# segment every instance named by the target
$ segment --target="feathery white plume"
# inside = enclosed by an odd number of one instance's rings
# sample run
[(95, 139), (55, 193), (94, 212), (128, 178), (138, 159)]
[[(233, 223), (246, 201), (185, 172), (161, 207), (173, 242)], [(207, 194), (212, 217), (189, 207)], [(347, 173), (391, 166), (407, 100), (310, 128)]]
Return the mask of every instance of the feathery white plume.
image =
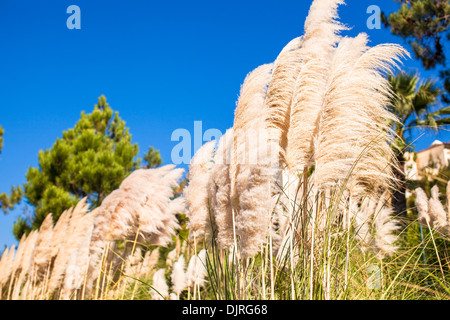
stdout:
[(176, 248), (172, 250), (168, 253), (168, 254), (166, 258), (166, 262), (167, 266), (172, 266), (177, 256), (177, 250)]
[(14, 258), (12, 266), (11, 274), (11, 278), (13, 279), (17, 276), (21, 269), (21, 265), (24, 253), (25, 248), (27, 243), (27, 235), (24, 233), (21, 238), (18, 245)]
[(431, 188), (431, 197), (429, 200), (429, 212), (432, 222), (432, 227), (441, 232), (447, 229), (448, 225), (447, 218), (447, 214), (439, 198), (440, 195), (438, 186), (436, 185)]
[(214, 220), (217, 228), (216, 240), (220, 248), (225, 250), (231, 248), (234, 242), (233, 217), (231, 199), (230, 165), (233, 139), (233, 128), (227, 130), (225, 134), (220, 138), (217, 150), (214, 159), (214, 166), (211, 175), (211, 180), (209, 184), (209, 197), (211, 210), (214, 216)]
[(38, 281), (42, 281), (46, 275), (49, 276), (49, 269), (51, 261), (52, 246), (53, 234), (53, 219), (52, 214), (48, 214), (41, 225), (39, 230), (34, 258), (33, 271)]
[(267, 137), (264, 133), (265, 127), (266, 106), (264, 104), (268, 85), (272, 75), (273, 64), (265, 64), (258, 67), (247, 75), (241, 87), (240, 94), (235, 112), (233, 128), (233, 134), (232, 157), (230, 165), (231, 197), (236, 204), (239, 200), (240, 190), (246, 187), (239, 185), (242, 180), (246, 180), (239, 176), (246, 172), (250, 166), (260, 164), (257, 151), (261, 144), (266, 144)]
[[(235, 214), (236, 228), (236, 234), (239, 239), (240, 253), (244, 259), (257, 253), (271, 231), (270, 218), (275, 202), (272, 200), (273, 188), (276, 172), (275, 168), (280, 161), (274, 161), (274, 157), (278, 157), (279, 153), (273, 146), (279, 144), (270, 140), (266, 128), (267, 105), (265, 103), (267, 89), (272, 77), (273, 64), (264, 64), (248, 74), (242, 86), (238, 103), (235, 113), (233, 129), (234, 140), (233, 147), (233, 156), (230, 168), (231, 198)], [(227, 241), (227, 250), (232, 245), (230, 231)]]
[(53, 292), (59, 288), (64, 279), (69, 261), (73, 253), (77, 251), (80, 242), (85, 233), (83, 227), (83, 218), (88, 211), (87, 198), (83, 198), (76, 206), (73, 210), (64, 239), (64, 241), (60, 248), (55, 260), (51, 276), (49, 282), (49, 291)]
[[(111, 254), (103, 251), (116, 240), (132, 240), (136, 239), (140, 242), (146, 241), (150, 244), (165, 246), (172, 241), (172, 237), (179, 227), (175, 214), (184, 212), (185, 205), (184, 199), (180, 197), (173, 200), (174, 190), (183, 173), (184, 169), (175, 169), (175, 165), (167, 165), (153, 169), (141, 169), (135, 171), (123, 181), (119, 188), (106, 197), (96, 214), (90, 249), (90, 263), (87, 284), (87, 293), (92, 290), (94, 282), (98, 277), (100, 270), (99, 266), (102, 260), (102, 254), (106, 254), (107, 259), (112, 259)], [(126, 259), (126, 255), (121, 258)]]
[(370, 245), (372, 241), (371, 230), (372, 220), (375, 213), (376, 207), (376, 202), (370, 195), (364, 199), (362, 204), (358, 211), (357, 206), (357, 200), (352, 198), (353, 205), (350, 209), (354, 215), (350, 216), (355, 229), (356, 237), (363, 247), (366, 247)]
[(152, 288), (150, 288), (150, 293), (153, 301), (154, 300), (164, 300), (168, 298), (169, 296), (169, 288), (166, 281), (165, 276), (165, 269), (160, 269), (154, 274), (153, 279)]
[(7, 283), (10, 278), (13, 269), (13, 265), (15, 252), (15, 245), (14, 245), (10, 248), (6, 248), (6, 249), (3, 253), (2, 258), (0, 262), (0, 288), (1, 288)]
[(73, 208), (69, 208), (71, 209), (66, 210), (61, 214), (56, 223), (53, 229), (52, 238), (51, 255), (52, 263), (53, 263), (60, 251), (65, 241), (67, 235), (67, 231), (69, 224), (70, 219), (72, 214)]
[(187, 281), (187, 287), (192, 289), (196, 286), (203, 287), (206, 282), (207, 271), (206, 267), (207, 263), (206, 258), (206, 250), (202, 249), (198, 255), (193, 255), (190, 260), (188, 266), (186, 273)]
[(423, 189), (419, 187), (415, 189), (416, 198), (415, 203), (416, 207), (418, 211), (418, 220), (421, 225), (426, 226), (430, 226), (431, 224), (431, 218), (429, 212), (429, 207), (428, 198), (426, 194)]
[(36, 246), (36, 242), (38, 234), (37, 230), (33, 230), (35, 231), (31, 231), (26, 240), (23, 251), (22, 258), (20, 264), (20, 273), (14, 284), (14, 288), (12, 298), (14, 300), (18, 300), (20, 295), (23, 288), (22, 286), (25, 282), (27, 277), (30, 273), (32, 267), (33, 259), (34, 254)]
[(211, 233), (211, 223), (209, 207), (208, 190), (213, 162), (215, 141), (209, 141), (199, 149), (191, 160), (188, 176), (189, 182), (184, 191), (184, 195), (186, 199), (188, 207), (189, 226), (190, 232), (190, 237), (195, 239), (197, 241), (207, 238)]
[(172, 288), (173, 292), (178, 296), (180, 295), (182, 291), (186, 288), (187, 284), (186, 281), (185, 264), (185, 260), (183, 255), (182, 254), (174, 264), (173, 267), (172, 276), (171, 274)]
[(302, 172), (305, 166), (310, 168), (311, 164), (313, 137), (317, 120), (323, 104), (332, 56), (339, 38), (338, 34), (344, 27), (336, 21), (337, 15), (337, 7), (344, 2), (340, 0), (316, 0), (312, 4), (305, 22), (305, 33), (302, 46), (298, 52), (301, 62), (301, 68), (296, 77), (290, 110), (290, 123), (287, 138), (286, 163), (292, 173)]
[(97, 211), (95, 210), (82, 217), (82, 218), (79, 222), (78, 230), (76, 231), (78, 234), (72, 236), (78, 238), (78, 243), (72, 251), (68, 259), (67, 265), (65, 273), (63, 296), (66, 300), (70, 298), (76, 289), (81, 289), (87, 274), (89, 263), (89, 247), (91, 240), (93, 228), (94, 227), (93, 222)]
[(392, 218), (392, 213), (393, 213), (388, 196), (387, 192), (384, 192), (379, 201), (376, 210), (374, 218), (375, 232), (374, 246), (375, 252), (378, 258), (382, 259), (386, 256), (390, 256), (395, 253), (398, 248), (394, 244), (397, 239), (395, 233), (399, 228), (398, 221)]
[(371, 188), (380, 187), (384, 189), (390, 186), (392, 178), (391, 166), (392, 150), (389, 145), (390, 136), (389, 121), (395, 121), (395, 116), (385, 108), (390, 96), (389, 86), (382, 73), (390, 70), (395, 63), (405, 52), (401, 47), (394, 45), (380, 46), (368, 49), (366, 45), (368, 37), (363, 33), (354, 38), (341, 40), (334, 56), (324, 99), (324, 103), (317, 125), (314, 145), (315, 169), (315, 185), (321, 190), (343, 182), (350, 175), (349, 187), (353, 197), (358, 196)]
[(273, 152), (278, 151), (278, 157), (283, 161), (287, 144), (287, 136), (290, 124), (290, 112), (292, 97), (295, 87), (296, 80), (301, 67), (302, 67), (300, 49), (303, 43), (303, 38), (295, 38), (285, 46), (278, 56), (274, 64), (273, 71), (269, 86), (267, 90), (264, 109), (266, 109), (265, 122), (269, 139), (274, 142), (276, 147)]

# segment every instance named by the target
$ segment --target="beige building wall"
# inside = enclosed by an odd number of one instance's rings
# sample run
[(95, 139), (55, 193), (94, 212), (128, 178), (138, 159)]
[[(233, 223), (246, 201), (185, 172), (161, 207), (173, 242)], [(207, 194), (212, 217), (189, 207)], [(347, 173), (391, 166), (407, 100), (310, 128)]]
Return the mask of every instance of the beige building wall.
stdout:
[(417, 180), (421, 178), (421, 173), (424, 172), (435, 175), (438, 173), (439, 169), (449, 164), (450, 156), (450, 143), (444, 143), (436, 139), (429, 148), (423, 150), (416, 153), (416, 158), (414, 162), (413, 158), (413, 154), (409, 154), (405, 165), (406, 169), (406, 173), (408, 178), (413, 180)]

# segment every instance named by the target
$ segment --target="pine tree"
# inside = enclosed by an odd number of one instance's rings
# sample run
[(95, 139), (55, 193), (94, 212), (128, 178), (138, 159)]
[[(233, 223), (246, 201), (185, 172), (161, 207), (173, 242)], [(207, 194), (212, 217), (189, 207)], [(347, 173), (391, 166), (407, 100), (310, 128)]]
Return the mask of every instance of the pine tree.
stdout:
[[(9, 196), (5, 193), (1, 193), (0, 196), (0, 209), (6, 213), (10, 210), (14, 208), (15, 205), (21, 201), (23, 195), (23, 191), (21, 187), (20, 186), (18, 187), (12, 186), (10, 196)], [(3, 146), (4, 141), (3, 140), (4, 130), (0, 125), (0, 153), (1, 153)]]
[[(87, 197), (92, 208), (99, 206), (104, 198), (119, 186), (123, 179), (139, 166), (140, 159), (134, 159), (138, 153), (138, 145), (131, 142), (131, 135), (123, 120), (119, 116), (118, 112), (114, 112), (108, 104), (105, 97), (101, 96), (92, 113), (88, 114), (82, 111), (81, 117), (74, 127), (64, 132), (62, 138), (58, 138), (51, 148), (39, 151), (39, 166), (28, 169), (24, 186), (24, 195), (27, 202), (35, 208), (30, 222), (19, 217), (14, 227), (14, 233), (16, 237), (20, 238), (23, 232), (27, 232), (27, 228), (37, 229), (48, 214), (52, 212), (55, 222), (63, 211), (73, 206), (83, 197)], [(156, 152), (152, 157), (157, 158)]]
[(440, 74), (446, 93), (442, 96), (443, 102), (450, 103), (450, 69), (445, 69), (446, 65), (445, 42), (450, 40), (450, 32), (449, 28), (450, 22), (450, 2), (447, 0), (394, 0), (401, 3), (399, 11), (391, 13), (387, 16), (383, 13), (382, 18), (386, 27), (390, 27), (392, 33), (405, 39), (411, 46), (417, 59), (420, 59), (425, 69), (433, 69), (441, 67)]
[(162, 159), (160, 155), (159, 150), (155, 150), (152, 146), (150, 146), (148, 151), (145, 155), (143, 161), (144, 159), (145, 164), (142, 166), (145, 168), (155, 168), (161, 165), (162, 163)]

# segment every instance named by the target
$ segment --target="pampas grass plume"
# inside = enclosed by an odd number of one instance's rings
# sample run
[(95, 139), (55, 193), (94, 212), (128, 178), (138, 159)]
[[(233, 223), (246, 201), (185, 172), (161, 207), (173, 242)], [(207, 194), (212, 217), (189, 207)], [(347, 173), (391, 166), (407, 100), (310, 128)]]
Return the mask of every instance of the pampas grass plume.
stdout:
[(150, 289), (150, 293), (153, 300), (164, 300), (168, 298), (169, 296), (169, 288), (166, 281), (165, 276), (165, 269), (160, 269), (154, 274), (153, 279), (152, 288)]
[(185, 264), (185, 260), (183, 255), (182, 254), (174, 264), (173, 267), (172, 276), (171, 274), (172, 288), (173, 292), (179, 297), (182, 291), (186, 288), (187, 284), (186, 279)]
[(439, 231), (443, 231), (447, 229), (448, 224), (447, 219), (447, 214), (440, 200), (439, 187), (436, 185), (431, 188), (431, 197), (429, 200), (429, 212), (432, 222), (432, 227)]
[(189, 183), (183, 192), (186, 199), (188, 207), (189, 226), (191, 239), (195, 239), (197, 241), (207, 238), (211, 233), (211, 224), (209, 208), (208, 189), (213, 162), (215, 143), (215, 141), (209, 141), (198, 150), (192, 159), (189, 167), (189, 171), (188, 175)]
[(194, 285), (195, 286), (203, 287), (206, 282), (207, 271), (206, 266), (207, 262), (206, 259), (206, 250), (202, 249), (197, 255), (193, 255), (190, 260), (188, 266), (186, 274), (187, 278), (187, 285), (190, 289), (194, 289)]

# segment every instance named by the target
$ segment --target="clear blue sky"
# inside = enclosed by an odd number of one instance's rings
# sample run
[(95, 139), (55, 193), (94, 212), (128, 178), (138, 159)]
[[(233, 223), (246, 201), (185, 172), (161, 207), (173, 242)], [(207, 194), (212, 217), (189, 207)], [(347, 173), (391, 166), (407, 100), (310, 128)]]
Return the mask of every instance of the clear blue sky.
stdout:
[[(160, 150), (165, 163), (171, 163), (170, 154), (176, 143), (171, 141), (171, 133), (179, 127), (193, 132), (194, 121), (203, 121), (203, 129), (216, 128), (223, 132), (232, 126), (235, 106), (241, 84), (246, 74), (259, 65), (273, 61), (286, 43), (303, 33), (303, 26), (311, 1), (307, 0), (290, 1), (284, 0), (168, 1), (131, 0), (127, 1), (83, 0), (60, 1), (0, 0), (0, 124), (5, 130), (5, 144), (0, 159), (0, 192), (9, 191), (11, 185), (18, 185), (25, 182), (25, 174), (29, 166), (37, 166), (37, 156), (40, 149), (50, 148), (62, 132), (76, 124), (82, 110), (90, 112), (100, 95), (104, 94), (113, 109), (118, 111), (129, 127), (134, 141), (140, 145), (140, 156), (152, 145)], [(344, 34), (353, 36), (360, 32), (368, 33), (372, 45), (385, 42), (403, 43), (402, 39), (392, 36), (387, 29), (369, 30), (366, 25), (368, 5), (377, 5), (385, 12), (393, 12), (399, 5), (391, 0), (347, 0), (347, 5), (339, 9), (341, 21), (354, 28)], [(0, 250), (15, 243), (11, 230), (13, 222), (25, 209), (24, 203), (8, 215), (0, 214)], [(66, 10), (69, 5), (78, 5), (81, 10), (81, 30), (69, 30), (66, 26), (67, 15)], [(416, 145), (419, 150), (426, 147), (435, 137), (428, 136), (422, 138)], [(410, 60), (405, 62), (405, 68), (415, 68), (422, 71), (418, 62)], [(449, 136), (445, 134), (436, 138), (447, 141)], [(425, 77), (433, 73), (421, 72)]]

